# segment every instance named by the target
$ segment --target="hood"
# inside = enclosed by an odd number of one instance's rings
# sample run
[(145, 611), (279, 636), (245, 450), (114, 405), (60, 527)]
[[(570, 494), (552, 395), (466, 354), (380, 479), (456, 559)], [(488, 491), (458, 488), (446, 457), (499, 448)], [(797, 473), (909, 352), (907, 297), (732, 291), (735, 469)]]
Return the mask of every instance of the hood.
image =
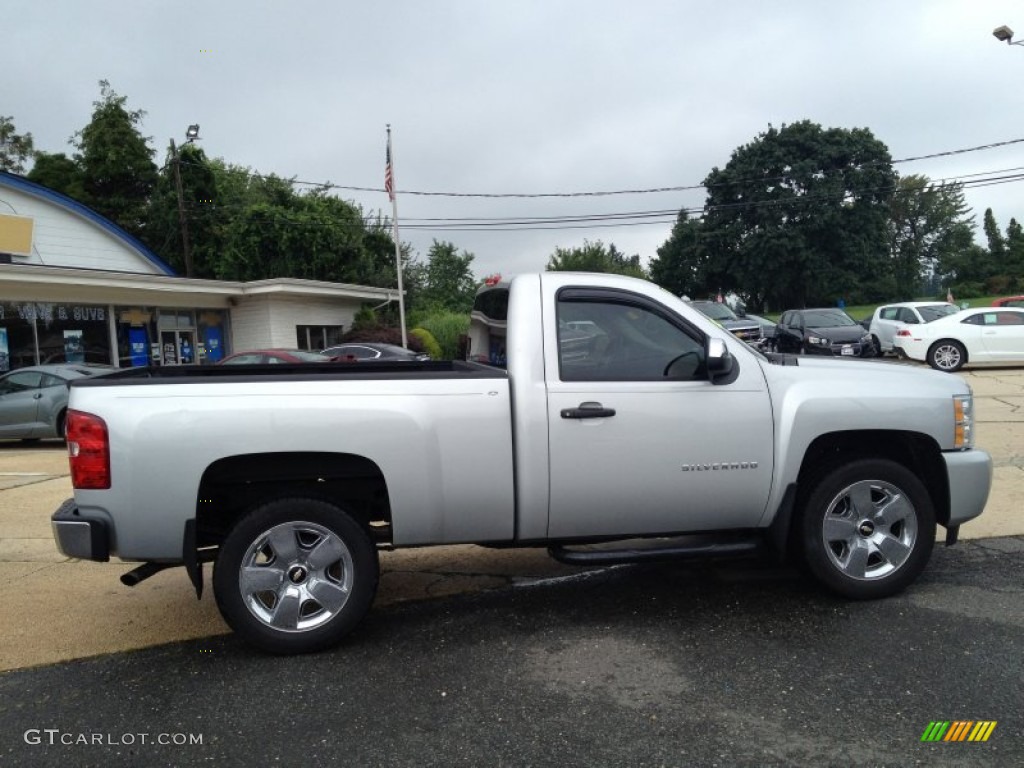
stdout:
[(735, 333), (738, 330), (751, 330), (760, 331), (760, 324), (749, 320), (738, 319), (736, 320), (720, 320), (716, 321), (724, 328)]

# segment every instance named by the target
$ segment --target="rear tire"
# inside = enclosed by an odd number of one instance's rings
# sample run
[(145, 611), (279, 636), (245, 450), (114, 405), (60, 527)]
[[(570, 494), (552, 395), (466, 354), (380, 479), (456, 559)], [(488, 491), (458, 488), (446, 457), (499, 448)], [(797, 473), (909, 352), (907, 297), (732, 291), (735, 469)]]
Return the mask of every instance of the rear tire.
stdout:
[(961, 369), (967, 362), (967, 355), (965, 347), (955, 340), (946, 339), (935, 343), (928, 349), (927, 360), (930, 366), (938, 370), (952, 373)]
[(806, 498), (798, 524), (801, 549), (806, 566), (819, 582), (833, 592), (852, 599), (876, 599), (898, 594), (917, 578), (928, 562), (935, 540), (935, 515), (931, 497), (919, 479), (904, 466), (888, 459), (859, 459), (820, 474)]
[(66, 438), (66, 410), (63, 410), (58, 414), (55, 426), (57, 437), (63, 440)]
[(243, 517), (227, 536), (217, 557), (213, 577), (214, 595), (223, 618), (243, 640), (269, 653), (292, 654), (321, 651), (337, 644), (366, 614), (375, 596), (379, 578), (378, 553), (366, 530), (342, 509), (318, 499), (291, 498), (272, 501)]

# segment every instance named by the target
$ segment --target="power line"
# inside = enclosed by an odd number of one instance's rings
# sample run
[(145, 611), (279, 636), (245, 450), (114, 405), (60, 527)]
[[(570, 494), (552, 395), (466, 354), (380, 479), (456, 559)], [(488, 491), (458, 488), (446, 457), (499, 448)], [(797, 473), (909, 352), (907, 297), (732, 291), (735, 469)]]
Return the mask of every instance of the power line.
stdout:
[[(597, 197), (690, 191), (709, 188), (703, 184), (689, 184), (689, 185), (598, 191), (531, 193), (484, 193), (395, 190), (399, 194), (412, 196), (499, 199), (517, 198), (521, 199)], [(954, 156), (1024, 143), (1024, 137), (969, 147), (887, 161), (881, 160), (858, 164), (856, 169), (889, 163), (893, 165)], [(281, 178), (272, 174), (268, 177), (253, 171), (245, 171), (246, 175), (262, 179), (273, 178), (289, 184), (312, 186), (320, 189), (383, 193), (383, 187), (355, 186)], [(731, 185), (757, 181), (761, 182), (782, 179), (787, 176), (737, 180), (729, 183)], [(182, 161), (182, 165), (194, 165), (201, 168), (200, 164)], [(210, 165), (206, 165), (212, 170), (219, 170)], [(844, 171), (849, 169), (844, 167), (836, 170)]]

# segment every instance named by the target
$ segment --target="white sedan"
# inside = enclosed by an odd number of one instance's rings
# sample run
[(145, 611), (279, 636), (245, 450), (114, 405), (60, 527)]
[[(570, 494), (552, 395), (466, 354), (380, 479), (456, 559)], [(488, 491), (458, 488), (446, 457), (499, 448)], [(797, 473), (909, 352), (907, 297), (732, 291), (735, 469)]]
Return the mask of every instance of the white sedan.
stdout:
[(937, 370), (953, 372), (968, 364), (1001, 364), (1024, 363), (1024, 308), (984, 307), (963, 311), (926, 324), (906, 326), (898, 330), (894, 338), (894, 348), (899, 355), (927, 363)]

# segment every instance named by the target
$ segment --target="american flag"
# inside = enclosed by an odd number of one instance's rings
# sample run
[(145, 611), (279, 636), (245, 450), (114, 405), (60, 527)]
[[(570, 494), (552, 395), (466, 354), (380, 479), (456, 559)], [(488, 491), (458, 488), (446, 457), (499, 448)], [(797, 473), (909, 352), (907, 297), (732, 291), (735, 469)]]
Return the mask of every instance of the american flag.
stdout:
[(394, 201), (393, 179), (391, 153), (390, 135), (389, 133), (386, 154), (386, 162), (384, 188), (389, 197), (389, 201)]

